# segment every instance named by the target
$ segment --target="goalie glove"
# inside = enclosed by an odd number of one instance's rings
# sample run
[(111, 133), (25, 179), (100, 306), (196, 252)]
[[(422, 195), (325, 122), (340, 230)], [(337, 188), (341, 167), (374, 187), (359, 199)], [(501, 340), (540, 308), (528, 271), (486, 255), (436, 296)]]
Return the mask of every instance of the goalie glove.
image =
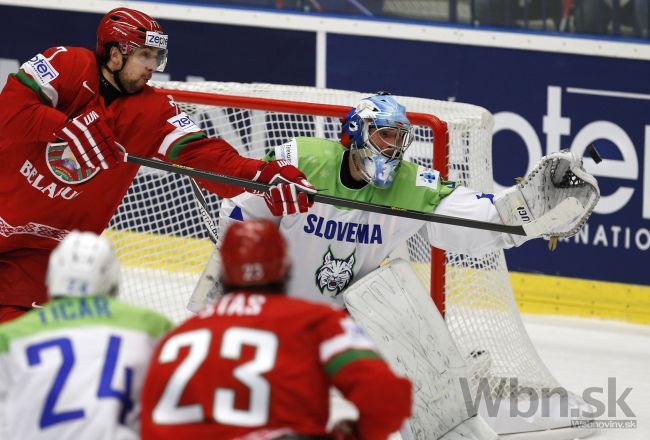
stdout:
[(122, 149), (117, 143), (111, 130), (96, 110), (89, 110), (74, 118), (53, 134), (58, 138), (62, 140), (68, 144), (78, 163), (84, 163), (91, 168), (100, 168), (107, 169), (123, 161), (124, 153)]
[(569, 237), (575, 235), (589, 218), (600, 197), (600, 193), (597, 180), (583, 169), (582, 160), (566, 149), (543, 157), (534, 169), (518, 184), (497, 194), (494, 199), (494, 204), (503, 223), (510, 225), (532, 225), (527, 236), (511, 236), (514, 245), (518, 246), (531, 238), (542, 237), (549, 239)]
[(265, 163), (259, 168), (252, 180), (273, 185), (264, 196), (267, 205), (271, 213), (276, 216), (297, 214), (307, 212), (314, 202), (308, 199), (308, 194), (315, 194), (316, 190), (307, 179), (305, 175), (287, 161), (283, 160), (277, 160)]

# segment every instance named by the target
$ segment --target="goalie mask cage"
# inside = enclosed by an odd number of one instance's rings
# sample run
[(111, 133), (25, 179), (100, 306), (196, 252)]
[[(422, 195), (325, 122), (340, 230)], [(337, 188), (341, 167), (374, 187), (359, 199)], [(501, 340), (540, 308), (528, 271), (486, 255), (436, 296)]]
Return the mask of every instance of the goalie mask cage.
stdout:
[[(535, 390), (552, 389), (559, 386), (537, 354), (522, 324), (512, 291), (503, 251), (493, 252), (479, 258), (432, 249), (425, 238), (427, 233), (423, 230), (409, 240), (404, 251), (418, 276), (430, 289), (435, 302), (444, 315), (450, 331), (462, 355), (475, 362), (478, 372), (472, 378), (473, 390), (478, 386), (480, 377), (486, 378), (492, 396), (499, 399), (522, 398), (521, 387), (529, 387)], [(159, 310), (177, 323), (191, 314), (185, 310), (187, 303), (212, 248), (208, 235), (202, 221), (187, 177), (142, 167), (106, 231), (115, 244), (122, 266), (121, 299)], [(338, 140), (340, 135), (340, 118), (361, 99), (372, 94), (318, 88), (264, 84), (159, 82), (153, 85), (173, 97), (176, 103), (210, 136), (224, 138), (244, 156), (260, 158), (273, 147), (297, 136), (314, 136)], [(493, 192), (491, 146), (493, 117), (486, 109), (466, 104), (397, 96), (398, 101), (406, 106), (415, 129), (415, 138), (406, 155), (406, 159), (437, 169), (449, 179), (478, 191)], [(212, 194), (204, 193), (214, 218), (218, 217), (220, 199)], [(517, 378), (518, 388), (514, 389), (506, 378)]]

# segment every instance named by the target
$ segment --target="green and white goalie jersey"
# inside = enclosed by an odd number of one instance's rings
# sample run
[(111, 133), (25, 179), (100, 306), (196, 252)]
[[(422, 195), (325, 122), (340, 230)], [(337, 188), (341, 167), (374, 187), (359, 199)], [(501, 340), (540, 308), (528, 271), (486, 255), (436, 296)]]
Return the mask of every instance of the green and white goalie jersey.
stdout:
[[(220, 212), (220, 227), (222, 232), (231, 221), (265, 217), (277, 222), (287, 241), (293, 268), (288, 290), (289, 295), (328, 302), (333, 298), (342, 306), (341, 292), (357, 280), (377, 268), (384, 259), (420, 229), (434, 247), (452, 251), (473, 254), (480, 254), (499, 248), (510, 247), (509, 236), (499, 233), (451, 226), (316, 203), (308, 213), (278, 218), (271, 215), (262, 197), (244, 193), (236, 197), (224, 200)], [(499, 216), (492, 203), (491, 194), (479, 193), (443, 180), (437, 171), (406, 161), (402, 161), (391, 187), (381, 189), (368, 184), (359, 189), (346, 188), (341, 178), (341, 162), (347, 159), (346, 149), (338, 142), (315, 138), (296, 138), (275, 148), (265, 159), (284, 159), (300, 169), (320, 193), (375, 204), (500, 223)]]
[(62, 440), (67, 439), (113, 439), (127, 440), (139, 438), (140, 395), (146, 371), (156, 342), (172, 326), (168, 320), (157, 313), (123, 303), (105, 296), (85, 296), (81, 297), (59, 297), (13, 321), (0, 326), (0, 439)]

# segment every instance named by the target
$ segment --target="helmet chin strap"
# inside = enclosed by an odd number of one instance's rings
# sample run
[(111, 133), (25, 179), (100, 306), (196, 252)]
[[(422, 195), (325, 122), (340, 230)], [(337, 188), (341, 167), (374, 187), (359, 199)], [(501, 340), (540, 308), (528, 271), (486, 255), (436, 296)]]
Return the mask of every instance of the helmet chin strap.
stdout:
[(125, 89), (119, 77), (119, 73), (123, 70), (126, 64), (128, 57), (120, 53), (122, 57), (122, 63), (120, 68), (115, 70), (111, 69), (108, 65), (108, 61), (104, 62), (104, 66), (109, 72), (112, 75), (115, 82), (119, 89), (122, 94), (129, 94)]

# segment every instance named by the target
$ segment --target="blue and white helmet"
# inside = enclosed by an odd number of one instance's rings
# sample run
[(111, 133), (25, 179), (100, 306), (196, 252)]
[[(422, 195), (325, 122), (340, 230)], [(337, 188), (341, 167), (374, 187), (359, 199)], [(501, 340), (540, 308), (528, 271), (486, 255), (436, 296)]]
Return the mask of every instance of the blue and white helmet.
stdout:
[(350, 153), (355, 166), (362, 176), (368, 183), (381, 188), (385, 188), (391, 185), (404, 153), (411, 143), (413, 138), (413, 129), (406, 115), (406, 109), (391, 96), (384, 93), (363, 99), (347, 114), (343, 122), (343, 130), (342, 143), (350, 148)]

